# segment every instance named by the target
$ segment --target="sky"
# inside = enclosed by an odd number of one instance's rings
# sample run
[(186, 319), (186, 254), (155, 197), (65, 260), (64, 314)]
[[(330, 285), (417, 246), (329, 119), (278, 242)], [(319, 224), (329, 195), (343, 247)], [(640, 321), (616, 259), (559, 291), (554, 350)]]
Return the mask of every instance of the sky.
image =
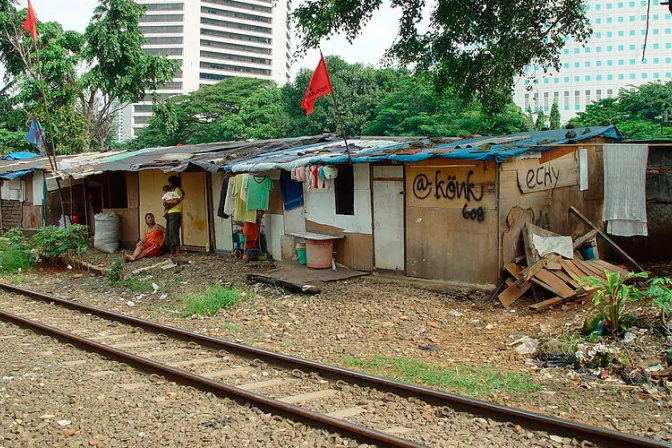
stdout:
[[(387, 1), (381, 9), (366, 26), (360, 36), (350, 45), (343, 36), (335, 36), (329, 40), (325, 40), (321, 46), (324, 55), (337, 55), (350, 63), (356, 63), (379, 64), (384, 52), (392, 43), (396, 34), (400, 12), (392, 9)], [(83, 32), (87, 25), (97, 1), (93, 0), (31, 0), (39, 21), (55, 21), (61, 23), (65, 29)], [(319, 50), (311, 50), (305, 56), (293, 62), (292, 69), (293, 76), (302, 68), (314, 69), (319, 59)], [(27, 4), (27, 0), (19, 0), (19, 5), (24, 8)], [(298, 42), (291, 43), (296, 46)]]

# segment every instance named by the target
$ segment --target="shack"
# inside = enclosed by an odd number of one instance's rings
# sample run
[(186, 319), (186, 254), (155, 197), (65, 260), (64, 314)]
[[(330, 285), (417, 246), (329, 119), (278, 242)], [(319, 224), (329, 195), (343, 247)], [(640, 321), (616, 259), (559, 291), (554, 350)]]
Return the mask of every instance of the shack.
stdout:
[(587, 230), (580, 223), (571, 221), (567, 209), (573, 205), (594, 222), (601, 223), (603, 199), (602, 164), (603, 145), (624, 139), (614, 126), (533, 132), (502, 136), (436, 142), (425, 140), (400, 142), (371, 139), (351, 139), (347, 149), (342, 141), (334, 141), (265, 154), (225, 165), (223, 170), (233, 173), (262, 173), (273, 178), (274, 188), (280, 188), (282, 174), (305, 167), (334, 166), (338, 173), (327, 187), (303, 179), (303, 206), (290, 210), (283, 206), (280, 195), (272, 195), (268, 213), (265, 217), (269, 249), (275, 259), (287, 258), (293, 251), (294, 235), (309, 233), (344, 237), (335, 241), (335, 260), (349, 268), (366, 271), (385, 271), (418, 278), (474, 284), (496, 284), (504, 265), (523, 253), (521, 230), (528, 221), (560, 234), (576, 236)]
[[(190, 250), (234, 251), (235, 220), (219, 213), (230, 177), (247, 174), (270, 178), (271, 188), (261, 226), (268, 252), (276, 261), (296, 258), (295, 243), (309, 232), (334, 241), (334, 261), (349, 268), (369, 272), (377, 271), (425, 279), (473, 284), (496, 284), (501, 277), (502, 267), (524, 253), (520, 232), (527, 221), (562, 235), (579, 236), (589, 230), (567, 214), (571, 205), (603, 228), (602, 213), (604, 198), (603, 155), (608, 145), (624, 141), (616, 127), (606, 126), (465, 139), (385, 138), (356, 138), (345, 142), (329, 135), (248, 142), (229, 142), (147, 149), (133, 152), (98, 153), (59, 158), (58, 172), (51, 172), (45, 160), (30, 165), (31, 173), (21, 173), (21, 166), (0, 164), (0, 175), (14, 177), (27, 183), (27, 174), (44, 173), (44, 223), (57, 223), (63, 214), (54, 184), (57, 177), (65, 188), (64, 196), (72, 213), (84, 210), (87, 224), (92, 224), (92, 214), (111, 210), (120, 216), (122, 246), (132, 247), (142, 231), (144, 213), (151, 212), (161, 217), (161, 188), (172, 173), (180, 176), (186, 196), (183, 215), (182, 242)], [(289, 185), (300, 198), (285, 195)]]

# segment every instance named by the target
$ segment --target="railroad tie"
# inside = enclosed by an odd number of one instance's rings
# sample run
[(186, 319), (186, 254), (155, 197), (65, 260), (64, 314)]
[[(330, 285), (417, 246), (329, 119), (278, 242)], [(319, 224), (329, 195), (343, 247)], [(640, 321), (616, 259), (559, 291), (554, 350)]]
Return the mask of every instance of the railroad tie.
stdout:
[(235, 375), (241, 373), (248, 371), (248, 369), (243, 367), (236, 367), (238, 368), (233, 368), (202, 373), (199, 375), (211, 379)]
[(318, 391), (296, 395), (284, 397), (278, 400), (285, 403), (294, 404), (311, 401), (318, 399), (327, 398), (338, 394), (338, 390), (328, 389)]
[[(166, 364), (169, 366), (174, 367), (182, 367), (187, 366), (200, 365), (209, 363), (220, 362), (223, 360), (217, 357), (212, 357), (210, 358), (200, 358), (189, 360), (172, 362)], [(190, 349), (186, 351), (191, 351)]]
[(192, 352), (192, 350), (186, 349), (173, 349), (175, 350), (158, 351), (141, 353), (139, 356), (147, 358), (156, 357), (170, 356), (184, 353), (188, 352)]
[(301, 381), (297, 379), (284, 379), (280, 378), (278, 379), (273, 379), (265, 381), (256, 382), (239, 385), (234, 387), (249, 391), (276, 386), (280, 386), (295, 383)]
[(343, 409), (326, 414), (327, 416), (335, 418), (345, 418), (354, 416), (359, 415), (367, 411), (363, 406), (356, 406), (349, 408)]
[(150, 341), (145, 341), (133, 342), (123, 343), (111, 345), (111, 347), (119, 349), (126, 348), (134, 348), (141, 347), (149, 345), (153, 345), (161, 343), (161, 341), (156, 340), (152, 340)]

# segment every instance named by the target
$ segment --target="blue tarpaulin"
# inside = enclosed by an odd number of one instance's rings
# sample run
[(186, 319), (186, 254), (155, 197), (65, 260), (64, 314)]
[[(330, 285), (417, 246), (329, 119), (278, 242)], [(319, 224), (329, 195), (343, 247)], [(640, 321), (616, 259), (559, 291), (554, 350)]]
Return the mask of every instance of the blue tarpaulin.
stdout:
[(558, 145), (575, 143), (597, 137), (603, 137), (618, 141), (625, 139), (614, 125), (598, 127), (539, 131), (497, 136), (490, 136), (454, 141), (447, 143), (434, 143), (428, 139), (411, 142), (402, 142), (386, 140), (370, 140), (356, 139), (349, 141), (349, 155), (342, 141), (334, 141), (273, 152), (239, 162), (224, 166), (224, 170), (235, 172), (260, 172), (281, 169), (289, 170), (300, 166), (351, 163), (373, 163), (387, 161), (410, 163), (435, 158), (503, 162), (515, 156), (528, 152), (542, 152)]
[[(1, 159), (8, 161), (12, 161), (25, 160), (40, 157), (40, 155), (25, 151), (23, 152), (15, 152), (4, 155)], [(34, 171), (34, 169), (27, 170), (23, 170), (4, 173), (0, 174), (0, 179), (8, 180), (21, 177)]]

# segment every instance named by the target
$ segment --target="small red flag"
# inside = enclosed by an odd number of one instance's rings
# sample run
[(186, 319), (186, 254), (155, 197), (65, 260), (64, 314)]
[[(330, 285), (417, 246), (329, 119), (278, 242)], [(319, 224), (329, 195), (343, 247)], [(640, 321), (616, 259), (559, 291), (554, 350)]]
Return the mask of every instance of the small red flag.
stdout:
[(36, 42), (38, 38), (37, 25), (37, 19), (33, 8), (30, 0), (28, 0), (28, 9), (25, 21), (24, 20), (23, 28), (29, 32)]
[(333, 90), (324, 58), (321, 56), (320, 60), (317, 67), (314, 72), (307, 90), (304, 95), (302, 106), (306, 113), (306, 115), (310, 115), (313, 111), (314, 101), (319, 98), (332, 92)]

